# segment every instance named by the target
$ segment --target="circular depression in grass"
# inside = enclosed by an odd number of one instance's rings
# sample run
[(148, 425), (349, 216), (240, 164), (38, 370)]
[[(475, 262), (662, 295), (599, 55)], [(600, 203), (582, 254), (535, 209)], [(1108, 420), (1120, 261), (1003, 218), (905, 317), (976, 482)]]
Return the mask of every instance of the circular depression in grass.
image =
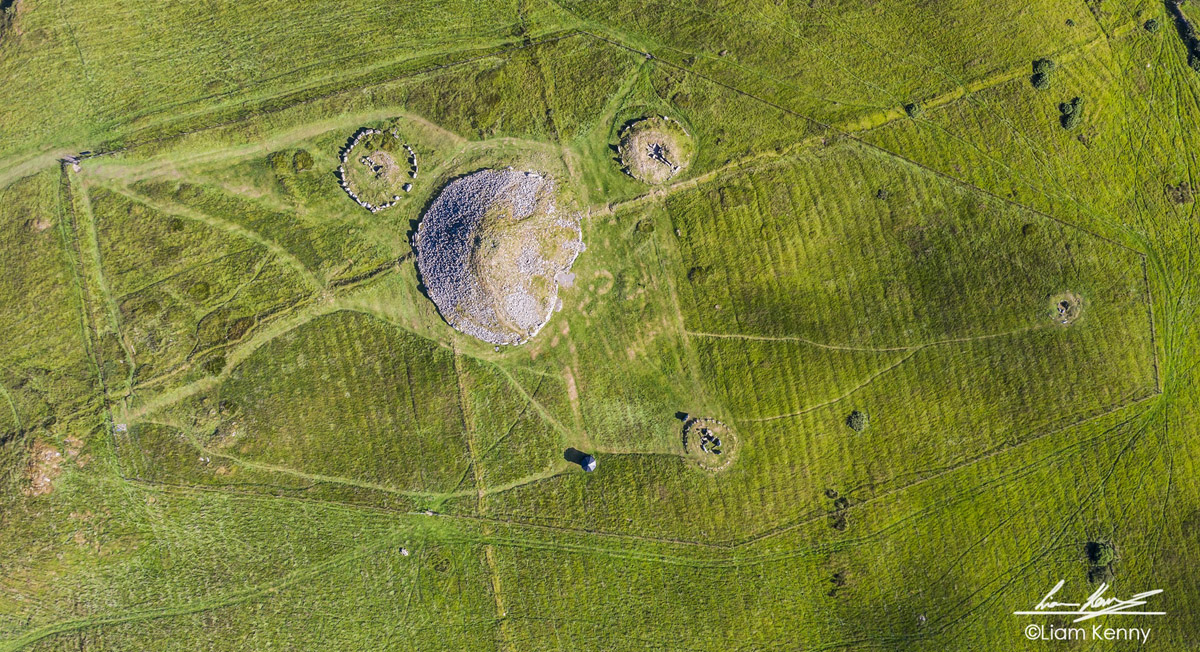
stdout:
[(695, 153), (694, 141), (679, 122), (664, 116), (654, 116), (631, 123), (621, 132), (618, 149), (625, 171), (635, 178), (650, 184), (661, 184), (675, 176), (689, 165)]
[(427, 293), (447, 322), (457, 330), (493, 344), (520, 344), (535, 336), (557, 308), (559, 281), (583, 248), (579, 216), (558, 210), (555, 182), (537, 172), (510, 170), (482, 170), (452, 181), (445, 187), (423, 215), (417, 231), (417, 265)]

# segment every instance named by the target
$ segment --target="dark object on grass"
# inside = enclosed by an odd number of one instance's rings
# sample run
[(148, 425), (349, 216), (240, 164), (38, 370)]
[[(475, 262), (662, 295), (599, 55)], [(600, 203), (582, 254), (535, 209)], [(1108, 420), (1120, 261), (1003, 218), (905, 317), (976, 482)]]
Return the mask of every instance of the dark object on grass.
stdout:
[(1060, 122), (1063, 128), (1069, 130), (1074, 129), (1079, 123), (1082, 117), (1082, 98), (1077, 96), (1069, 102), (1064, 102), (1059, 105), (1060, 114)]
[(1158, 32), (1161, 26), (1159, 22), (1155, 19), (1150, 19), (1145, 22), (1143, 26), (1146, 31), (1152, 33)]
[(569, 448), (564, 451), (564, 457), (567, 461), (578, 465), (586, 472), (594, 471), (598, 466), (596, 458), (590, 454), (586, 454), (574, 448)]
[(1049, 88), (1052, 74), (1058, 66), (1052, 59), (1043, 58), (1033, 61), (1032, 68), (1033, 74), (1030, 79), (1031, 83), (1036, 89), (1041, 90)]
[(1093, 541), (1086, 544), (1086, 552), (1088, 559), (1093, 565), (1100, 566), (1107, 566), (1115, 560), (1115, 550), (1111, 544)]
[(910, 118), (917, 118), (922, 115), (924, 110), (922, 105), (915, 102), (905, 104), (904, 108), (906, 115)]
[(846, 420), (846, 425), (856, 432), (863, 432), (869, 425), (869, 420), (867, 414), (858, 410), (853, 410), (848, 416)]
[(293, 156), (293, 170), (298, 173), (311, 169), (314, 163), (312, 155), (307, 150), (298, 150)]
[(889, 198), (889, 193), (884, 189), (880, 188), (877, 192), (875, 196), (876, 200), (885, 201)]

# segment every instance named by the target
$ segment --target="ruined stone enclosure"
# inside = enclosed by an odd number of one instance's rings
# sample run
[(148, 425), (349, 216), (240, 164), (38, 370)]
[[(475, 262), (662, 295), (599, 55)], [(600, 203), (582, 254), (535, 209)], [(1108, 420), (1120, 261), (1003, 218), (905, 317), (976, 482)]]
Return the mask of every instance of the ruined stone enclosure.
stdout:
[(649, 184), (661, 184), (676, 176), (689, 166), (695, 152), (694, 140), (678, 121), (665, 116), (654, 116), (630, 123), (622, 130), (618, 149), (624, 170), (631, 176)]
[(578, 215), (559, 209), (555, 181), (539, 173), (511, 170), (482, 170), (451, 181), (433, 201), (422, 218), (417, 230), (417, 266), (427, 293), (447, 323), (458, 330), (491, 344), (519, 345), (535, 336), (561, 304), (558, 298), (559, 276), (568, 270), (584, 247)]
[(340, 153), (340, 165), (337, 170), (339, 182), (344, 191), (358, 204), (373, 213), (389, 208), (399, 202), (402, 197), (412, 189), (412, 181), (416, 179), (418, 172), (416, 151), (400, 137), (399, 132), (394, 129), (388, 130), (365, 128), (357, 131)]

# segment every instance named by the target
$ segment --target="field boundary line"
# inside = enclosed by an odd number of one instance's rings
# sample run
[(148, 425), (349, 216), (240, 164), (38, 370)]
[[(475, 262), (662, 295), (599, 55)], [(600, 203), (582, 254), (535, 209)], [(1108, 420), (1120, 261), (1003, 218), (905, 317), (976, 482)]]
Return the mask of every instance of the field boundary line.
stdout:
[(150, 198), (124, 187), (103, 183), (99, 186), (133, 201), (168, 215), (176, 216), (200, 222), (246, 240), (265, 247), (294, 269), (314, 290), (323, 290), (325, 286), (308, 267), (287, 249), (278, 243), (247, 227), (184, 205)]
[(913, 352), (928, 348), (960, 343), (967, 343), (1020, 335), (1048, 328), (1054, 324), (1034, 325), (997, 333), (946, 339), (920, 344), (889, 347), (863, 347), (848, 345), (827, 344), (798, 336), (772, 336), (729, 333), (716, 333), (685, 330), (684, 334), (688, 336), (723, 339), (739, 339), (757, 341), (795, 342), (829, 350), (876, 353)]
[(1144, 298), (1146, 302), (1150, 329), (1150, 334), (1153, 366), (1155, 381), (1155, 386), (1158, 392), (1162, 394), (1163, 390), (1160, 373), (1160, 368), (1153, 301), (1153, 297), (1149, 279), (1147, 257), (1142, 255), (1141, 264), (1145, 291)]
[[(79, 251), (81, 269), (88, 287), (95, 285), (97, 309), (106, 315), (111, 329), (128, 362), (125, 391), (121, 399), (123, 405), (133, 393), (137, 366), (134, 349), (123, 334), (119, 310), (103, 271), (103, 254), (101, 250), (97, 223), (91, 207), (90, 197), (86, 185), (63, 163), (62, 168), (68, 184), (79, 188), (72, 192), (74, 223), (77, 247)], [(94, 327), (94, 332), (99, 336), (99, 329)], [(105, 401), (109, 399), (106, 386)]]
[[(129, 145), (93, 154), (93, 157), (108, 156), (131, 151), (141, 147), (180, 138), (185, 136), (252, 121), (262, 116), (271, 115), (324, 100), (362, 91), (362, 89), (419, 77), (443, 70), (469, 64), (574, 37), (585, 34), (578, 29), (570, 29), (535, 40), (442, 64), (420, 68), (399, 75), (388, 77), (359, 86), (348, 86), (279, 106), (260, 110), (234, 118), (135, 142)], [(260, 104), (286, 97), (287, 92), (272, 96), (266, 96), (259, 100)], [(123, 137), (135, 139), (138, 132), (150, 129), (155, 125), (149, 125), (140, 129), (134, 129)], [(196, 114), (196, 118), (219, 113), (221, 109), (216, 108)], [(247, 111), (243, 108), (235, 110)]]
[(609, 45), (642, 55), (663, 65), (697, 77), (767, 106), (801, 119), (862, 146), (898, 160), (958, 186), (966, 188), (1004, 204), (1016, 207), (1064, 226), (1087, 234), (1138, 255), (1145, 256), (1144, 252), (1106, 236), (1011, 199), (1007, 198), (919, 162), (913, 159), (866, 140), (852, 132), (786, 107), (777, 103), (678, 64), (656, 57), (652, 54), (604, 36), (585, 30), (580, 32)]
[[(1020, 441), (1011, 445), (999, 447), (948, 466), (942, 470), (932, 474), (874, 495), (855, 504), (851, 507), (869, 504), (900, 492), (906, 491), (996, 456), (1011, 452), (1030, 444), (1094, 421), (1128, 408), (1144, 403), (1159, 396), (1159, 392), (1153, 392), (1140, 398), (1128, 401), (1098, 413)], [(820, 514), (728, 543), (730, 547), (737, 548), (747, 546), (798, 528), (828, 516), (825, 511)]]
[(64, 621), (43, 626), (12, 639), (0, 642), (0, 652), (14, 652), (50, 637), (90, 628), (188, 615), (229, 607), (275, 596), (280, 591), (300, 582), (318, 577), (333, 569), (365, 557), (377, 550), (391, 545), (403, 535), (403, 530), (371, 545), (361, 545), (355, 550), (294, 570), (278, 580), (245, 589), (233, 591), (223, 596), (202, 597), (178, 607), (162, 607), (105, 616), (100, 616)]

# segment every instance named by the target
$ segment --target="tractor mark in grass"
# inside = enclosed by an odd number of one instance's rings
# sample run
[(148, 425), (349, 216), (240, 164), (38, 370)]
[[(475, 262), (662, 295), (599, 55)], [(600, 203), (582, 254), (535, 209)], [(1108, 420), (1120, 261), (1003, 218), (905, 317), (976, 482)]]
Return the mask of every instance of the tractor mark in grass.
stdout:
[(558, 420), (554, 418), (544, 406), (526, 391), (519, 381), (506, 369), (502, 366), (491, 361), (485, 361), (501, 372), (507, 378), (510, 383), (539, 413), (546, 422), (554, 428), (569, 442), (575, 439), (573, 433), (562, 425)]
[[(857, 503), (853, 507), (870, 504), (887, 497), (914, 488), (994, 457), (1013, 451), (1046, 438), (1103, 418), (1119, 411), (1131, 408), (1158, 397), (1159, 393), (1155, 392), (1146, 396), (1114, 407), (1099, 413), (1025, 439), (1013, 444), (1003, 445), (946, 467), (942, 470), (935, 473), (874, 495)], [(823, 511), (819, 514), (738, 540), (728, 545), (736, 548), (750, 545), (828, 517), (828, 513)], [(1144, 412), (1140, 412), (1121, 422), (1118, 426), (1126, 424)]]
[(315, 579), (337, 568), (367, 557), (396, 544), (407, 532), (399, 531), (373, 543), (288, 573), (278, 580), (215, 597), (198, 599), (179, 606), (170, 606), (69, 620), (38, 627), (19, 636), (0, 642), (0, 652), (15, 652), (50, 637), (87, 629), (190, 615), (273, 598), (283, 590), (298, 584)]
[(848, 398), (860, 390), (866, 387), (879, 377), (893, 370), (919, 353), (920, 349), (911, 352), (890, 365), (872, 374), (862, 382), (842, 395), (818, 404), (806, 407), (796, 412), (780, 415), (765, 417), (742, 419), (736, 419), (743, 422), (764, 422), (797, 417), (812, 411), (835, 404)]
[(823, 343), (797, 336), (763, 336), (746, 334), (701, 332), (685, 330), (684, 335), (697, 337), (759, 341), (795, 342), (829, 350), (860, 352), (913, 352), (928, 348), (950, 344), (974, 342), (1023, 334), (1047, 328), (1054, 324), (1028, 326), (1004, 332), (955, 338), (949, 338), (921, 344), (880, 347), (870, 347)]
[(78, 179), (64, 163), (62, 170), (68, 184), (79, 186), (79, 192), (72, 192), (75, 202), (76, 228), (84, 230), (82, 234), (77, 232), (77, 242), (82, 258), (81, 262), (84, 274), (91, 277), (89, 285), (94, 284), (99, 295), (98, 299), (109, 321), (109, 325), (125, 356), (128, 368), (125, 391), (122, 400), (126, 400), (133, 392), (137, 367), (134, 349), (123, 335), (119, 309), (103, 271), (103, 260), (97, 227), (86, 185), (79, 183)]

